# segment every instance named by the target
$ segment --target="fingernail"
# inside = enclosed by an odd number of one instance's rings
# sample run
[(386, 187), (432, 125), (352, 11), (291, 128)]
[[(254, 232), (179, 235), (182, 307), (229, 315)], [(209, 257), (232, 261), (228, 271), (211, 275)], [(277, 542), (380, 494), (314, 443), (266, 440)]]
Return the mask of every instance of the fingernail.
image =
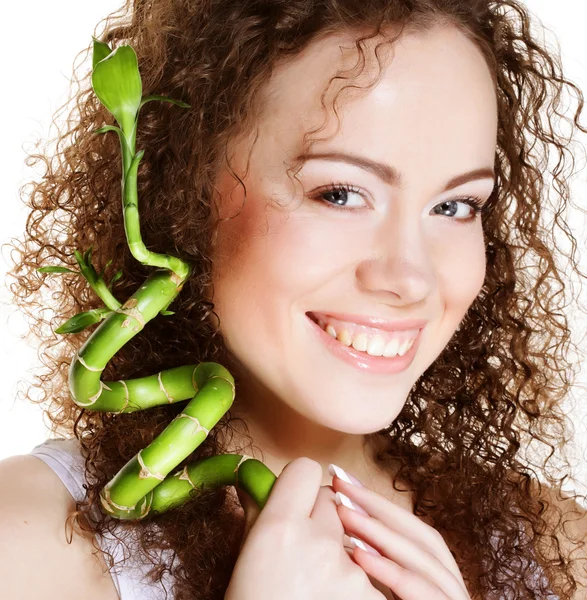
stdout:
[(335, 475), (344, 481), (352, 485), (359, 487), (365, 487), (358, 479), (345, 471), (340, 467), (334, 464), (329, 464), (328, 470), (330, 475), (333, 476)]
[(358, 547), (365, 551), (377, 556), (381, 556), (381, 554), (374, 548), (368, 544), (359, 539), (352, 536), (349, 536), (350, 541), (351, 545)]
[(337, 505), (343, 505), (364, 515), (369, 516), (367, 512), (363, 508), (358, 505), (354, 503), (345, 495), (337, 491), (335, 495), (335, 500)]

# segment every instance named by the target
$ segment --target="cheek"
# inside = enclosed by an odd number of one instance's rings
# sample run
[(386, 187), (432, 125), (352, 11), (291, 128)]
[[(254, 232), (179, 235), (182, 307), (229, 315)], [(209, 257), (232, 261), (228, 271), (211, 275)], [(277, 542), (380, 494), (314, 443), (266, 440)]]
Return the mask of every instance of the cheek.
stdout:
[(246, 296), (245, 302), (262, 299), (266, 305), (303, 298), (306, 292), (317, 289), (321, 285), (346, 263), (345, 254), (353, 252), (347, 235), (339, 229), (329, 227), (313, 215), (296, 206), (286, 207), (266, 205), (262, 196), (253, 196), (249, 193), (246, 203), (237, 217), (224, 221), (219, 225), (213, 258), (215, 289), (219, 301), (226, 301), (229, 289), (232, 295)]
[(250, 197), (237, 215), (235, 210), (232, 217), (218, 224), (212, 256), (212, 279), (214, 291), (213, 302), (224, 329), (224, 322), (232, 323), (235, 316), (240, 312), (246, 313), (249, 309), (247, 299), (253, 299), (256, 290), (263, 286), (263, 261), (261, 257), (262, 235), (260, 224), (251, 205), (255, 199)]
[(477, 235), (473, 234), (469, 237), (465, 236), (461, 237), (458, 246), (439, 254), (439, 258), (445, 258), (439, 263), (438, 270), (447, 311), (454, 314), (455, 318), (460, 321), (467, 310), (478, 295), (484, 283), (486, 267), (485, 248), (482, 234)]
[(324, 268), (318, 264), (317, 258), (323, 254), (324, 240), (305, 218), (299, 218), (298, 212), (265, 204), (265, 199), (260, 195), (254, 195), (249, 191), (245, 204), (236, 217), (221, 222), (218, 227), (213, 257), (213, 277), (215, 310), (221, 321), (221, 327), (228, 343), (234, 349), (240, 345), (239, 340), (250, 339), (252, 335), (258, 342), (271, 340), (275, 343), (277, 330), (287, 335), (290, 322), (288, 318), (292, 311), (302, 310), (306, 294), (323, 282), (325, 275)]

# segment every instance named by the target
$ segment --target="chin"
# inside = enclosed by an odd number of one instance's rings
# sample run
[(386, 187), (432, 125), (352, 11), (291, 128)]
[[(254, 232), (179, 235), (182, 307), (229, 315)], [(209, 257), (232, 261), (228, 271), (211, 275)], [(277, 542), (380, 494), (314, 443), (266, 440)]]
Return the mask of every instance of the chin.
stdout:
[(377, 414), (373, 411), (371, 419), (367, 418), (366, 412), (369, 405), (363, 404), (359, 406), (355, 403), (354, 410), (345, 411), (341, 408), (335, 409), (326, 414), (321, 414), (305, 415), (310, 419), (330, 429), (352, 435), (365, 435), (374, 433), (386, 428), (390, 425), (397, 416), (397, 413)]

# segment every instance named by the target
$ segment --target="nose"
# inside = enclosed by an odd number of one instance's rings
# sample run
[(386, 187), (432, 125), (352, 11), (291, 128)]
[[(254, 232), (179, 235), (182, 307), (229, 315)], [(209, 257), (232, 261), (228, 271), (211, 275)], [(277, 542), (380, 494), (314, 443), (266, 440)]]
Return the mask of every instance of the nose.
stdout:
[(436, 277), (432, 259), (421, 234), (414, 228), (398, 225), (396, 221), (396, 227), (387, 227), (374, 238), (368, 254), (361, 259), (356, 270), (356, 276), (362, 291), (378, 295), (381, 301), (408, 304), (420, 302), (430, 295), (435, 283)]

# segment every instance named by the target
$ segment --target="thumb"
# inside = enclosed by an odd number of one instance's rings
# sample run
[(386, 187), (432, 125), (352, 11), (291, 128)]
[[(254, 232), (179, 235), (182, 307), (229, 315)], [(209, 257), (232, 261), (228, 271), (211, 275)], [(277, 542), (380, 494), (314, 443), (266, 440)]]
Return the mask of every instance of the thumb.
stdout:
[(236, 492), (240, 503), (245, 513), (245, 526), (241, 548), (249, 533), (256, 521), (260, 513), (260, 510), (258, 506), (251, 496), (245, 491), (236, 486)]

